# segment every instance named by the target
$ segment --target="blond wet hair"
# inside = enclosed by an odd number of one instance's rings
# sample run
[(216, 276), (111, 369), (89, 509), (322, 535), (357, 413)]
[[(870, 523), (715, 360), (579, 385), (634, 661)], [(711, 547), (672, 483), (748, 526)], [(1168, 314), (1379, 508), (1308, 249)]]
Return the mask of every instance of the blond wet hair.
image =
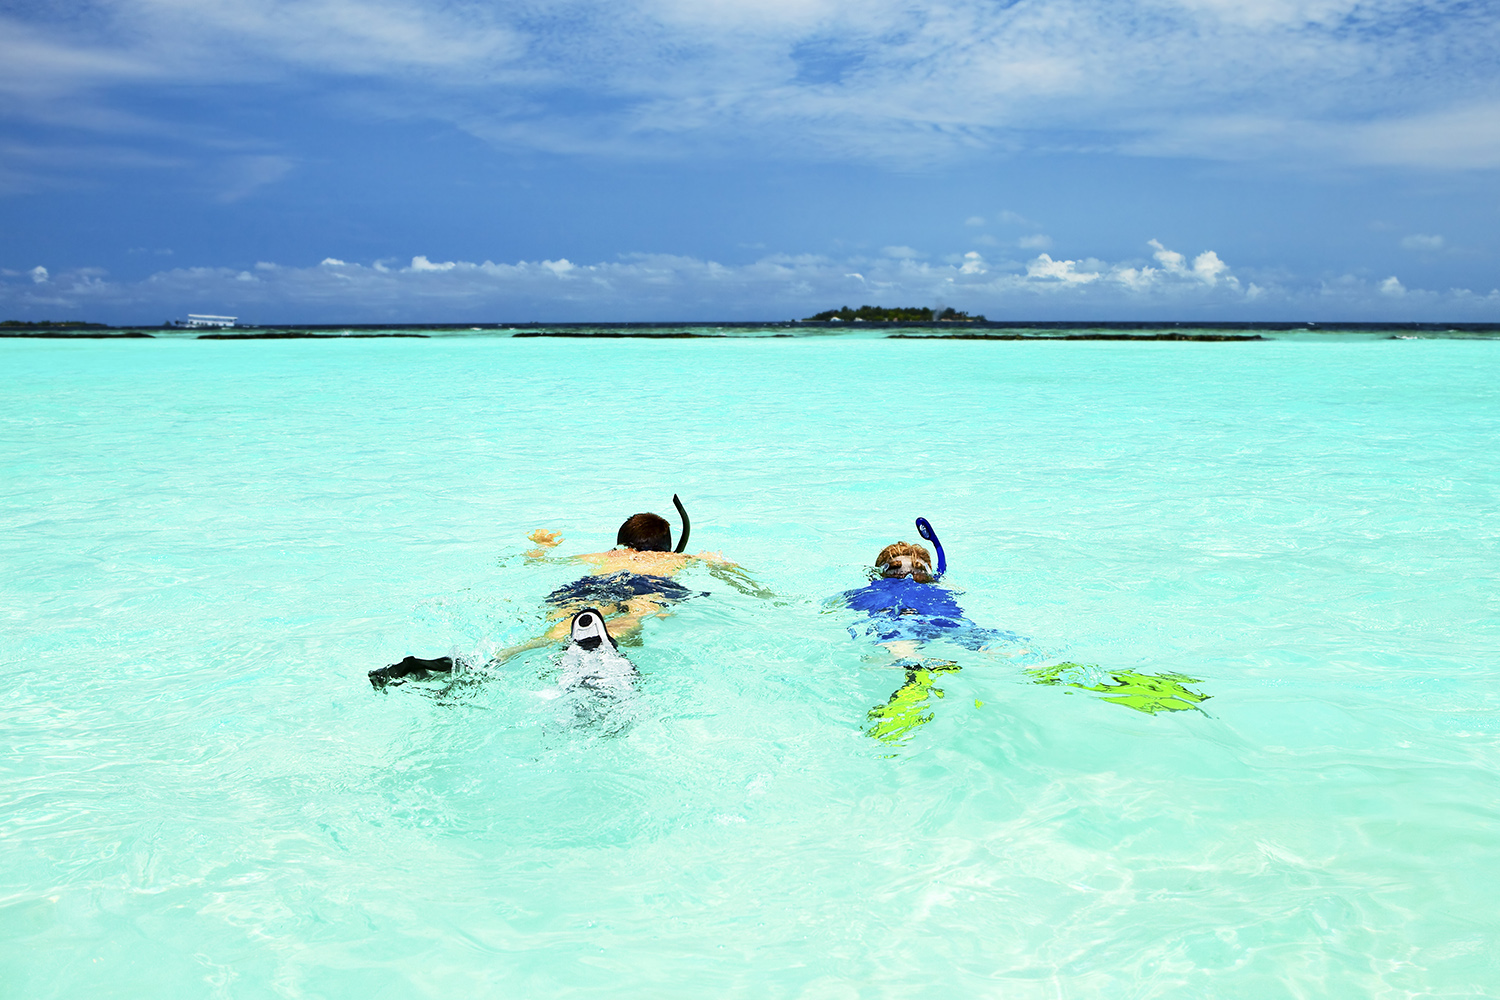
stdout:
[(888, 545), (880, 551), (875, 563), (877, 570), (882, 577), (893, 578), (910, 576), (918, 582), (930, 582), (934, 579), (931, 568), (932, 562), (930, 552), (923, 546), (902, 541)]

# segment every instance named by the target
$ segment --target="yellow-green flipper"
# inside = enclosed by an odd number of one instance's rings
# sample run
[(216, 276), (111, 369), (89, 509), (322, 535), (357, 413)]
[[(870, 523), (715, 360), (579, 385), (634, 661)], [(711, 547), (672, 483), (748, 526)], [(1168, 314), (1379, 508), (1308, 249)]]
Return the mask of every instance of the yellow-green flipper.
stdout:
[[(1063, 663), (1026, 671), (1036, 683), (1046, 685), (1063, 685), (1104, 694), (1103, 700), (1119, 704), (1147, 714), (1154, 714), (1160, 711), (1181, 711), (1195, 709), (1210, 696), (1190, 690), (1184, 684), (1201, 683), (1198, 679), (1177, 673), (1145, 674), (1133, 671), (1103, 671), (1095, 664)], [(1096, 679), (1102, 674), (1106, 679)]]
[(894, 692), (886, 703), (869, 711), (868, 718), (872, 723), (865, 733), (884, 742), (898, 741), (933, 718), (933, 712), (925, 710), (930, 696), (944, 698), (943, 690), (933, 685), (937, 675), (958, 670), (958, 664), (941, 661), (930, 661), (925, 665), (908, 671), (906, 683)]

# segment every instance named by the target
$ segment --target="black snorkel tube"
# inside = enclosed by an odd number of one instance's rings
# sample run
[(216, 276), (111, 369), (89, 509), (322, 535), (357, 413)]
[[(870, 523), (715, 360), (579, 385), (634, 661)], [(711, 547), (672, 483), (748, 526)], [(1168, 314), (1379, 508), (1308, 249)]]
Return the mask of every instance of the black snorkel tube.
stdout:
[(928, 520), (924, 518), (918, 517), (915, 523), (919, 534), (923, 539), (932, 543), (936, 551), (937, 563), (934, 579), (942, 576), (946, 570), (946, 557), (942, 545)]
[(691, 527), (688, 515), (678, 496), (674, 493), (672, 500), (682, 520), (682, 532), (678, 543), (674, 551), (679, 554), (684, 552), (688, 542)]

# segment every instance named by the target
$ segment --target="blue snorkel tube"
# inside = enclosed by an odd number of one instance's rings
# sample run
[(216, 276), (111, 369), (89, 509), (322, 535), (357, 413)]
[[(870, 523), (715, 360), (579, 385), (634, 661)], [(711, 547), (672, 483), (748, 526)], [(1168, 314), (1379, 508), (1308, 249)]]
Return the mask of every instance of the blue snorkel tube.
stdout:
[(937, 553), (937, 565), (934, 578), (940, 577), (946, 572), (946, 557), (942, 545), (928, 520), (920, 517), (915, 522), (919, 535), (925, 540), (931, 542)]

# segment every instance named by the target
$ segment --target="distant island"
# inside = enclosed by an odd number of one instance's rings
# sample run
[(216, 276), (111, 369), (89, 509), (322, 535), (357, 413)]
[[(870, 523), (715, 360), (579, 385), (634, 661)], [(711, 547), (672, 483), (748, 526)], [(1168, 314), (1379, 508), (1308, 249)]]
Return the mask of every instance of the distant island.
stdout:
[(805, 319), (810, 322), (987, 322), (983, 315), (972, 315), (949, 307), (936, 313), (929, 307), (904, 307), (888, 308), (863, 305), (856, 310), (851, 310), (847, 305), (839, 309), (821, 312)]

